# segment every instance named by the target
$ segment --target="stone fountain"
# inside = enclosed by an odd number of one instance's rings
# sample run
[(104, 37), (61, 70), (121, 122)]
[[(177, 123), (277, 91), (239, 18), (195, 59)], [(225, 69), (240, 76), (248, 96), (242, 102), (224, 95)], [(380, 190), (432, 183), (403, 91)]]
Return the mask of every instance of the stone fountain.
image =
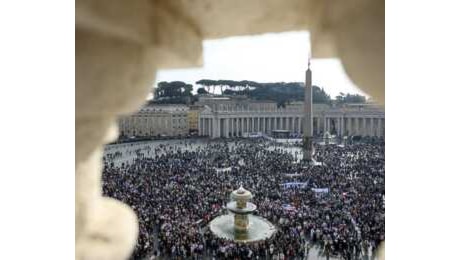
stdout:
[(212, 233), (217, 237), (238, 242), (254, 242), (270, 238), (276, 231), (276, 227), (267, 220), (261, 217), (253, 215), (251, 214), (257, 209), (256, 205), (248, 201), (253, 197), (252, 193), (241, 186), (241, 187), (231, 193), (231, 201), (226, 206), (228, 214), (217, 217), (210, 222), (209, 226)]

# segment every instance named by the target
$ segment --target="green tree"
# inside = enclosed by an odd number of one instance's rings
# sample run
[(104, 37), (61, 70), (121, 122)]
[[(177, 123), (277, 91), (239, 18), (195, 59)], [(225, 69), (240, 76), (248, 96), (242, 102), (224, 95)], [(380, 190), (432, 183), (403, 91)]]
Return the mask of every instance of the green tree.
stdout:
[(164, 82), (159, 82), (155, 91), (155, 99), (151, 102), (158, 103), (186, 103), (190, 102), (190, 101), (193, 96), (193, 86), (184, 82), (180, 81), (176, 81), (168, 82), (162, 81)]
[(197, 89), (197, 94), (207, 94), (209, 93), (205, 90), (206, 89), (202, 87)]
[(345, 94), (341, 92), (336, 98), (335, 100), (339, 103), (365, 103), (366, 101), (366, 97), (358, 94), (348, 94), (350, 93)]

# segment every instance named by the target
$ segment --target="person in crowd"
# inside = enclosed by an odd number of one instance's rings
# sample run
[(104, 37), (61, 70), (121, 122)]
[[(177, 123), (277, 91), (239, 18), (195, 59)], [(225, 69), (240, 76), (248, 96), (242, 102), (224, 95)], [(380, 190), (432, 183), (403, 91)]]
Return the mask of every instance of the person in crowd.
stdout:
[[(313, 247), (317, 247), (322, 257), (339, 257), (343, 259), (359, 259), (368, 254), (369, 248), (373, 251), (384, 239), (385, 228), (384, 205), (384, 144), (356, 144), (344, 146), (330, 145), (325, 146), (315, 145), (316, 159), (323, 164), (314, 166), (302, 163), (295, 163), (295, 155), (302, 156), (288, 150), (294, 147), (273, 146), (273, 142), (262, 139), (246, 140), (236, 139), (199, 142), (191, 140), (159, 145), (151, 142), (120, 144), (107, 148), (104, 155), (103, 184), (103, 194), (117, 199), (131, 206), (139, 218), (139, 237), (131, 259), (307, 259)], [(277, 225), (277, 232), (268, 240), (245, 244), (216, 238), (206, 226), (215, 217), (226, 213), (224, 206), (229, 201), (231, 192), (239, 187), (241, 183), (254, 194), (253, 202), (258, 206), (256, 213)], [(282, 185), (287, 183), (302, 183), (306, 185)], [(230, 167), (229, 171), (217, 170)]]

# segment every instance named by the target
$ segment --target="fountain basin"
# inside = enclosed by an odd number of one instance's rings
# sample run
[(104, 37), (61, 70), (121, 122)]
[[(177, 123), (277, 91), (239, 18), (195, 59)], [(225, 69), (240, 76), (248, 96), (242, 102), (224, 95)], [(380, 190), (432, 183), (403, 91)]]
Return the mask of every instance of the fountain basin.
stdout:
[(216, 236), (220, 238), (234, 241), (239, 242), (246, 243), (255, 242), (267, 239), (273, 236), (277, 229), (274, 225), (267, 220), (261, 217), (252, 215), (247, 215), (249, 222), (247, 229), (243, 233), (234, 228), (235, 225), (234, 220), (234, 214), (227, 214), (225, 215), (219, 216), (212, 220), (209, 225), (211, 232)]
[(250, 202), (246, 202), (246, 207), (242, 208), (239, 208), (236, 201), (232, 201), (228, 203), (227, 203), (226, 207), (230, 212), (238, 214), (249, 214), (254, 212), (257, 208), (258, 207), (254, 204)]

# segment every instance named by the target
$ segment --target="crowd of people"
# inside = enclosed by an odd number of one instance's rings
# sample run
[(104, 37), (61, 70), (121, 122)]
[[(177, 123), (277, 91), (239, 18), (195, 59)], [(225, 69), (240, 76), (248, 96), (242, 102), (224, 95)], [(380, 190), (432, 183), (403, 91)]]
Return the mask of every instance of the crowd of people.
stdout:
[[(384, 239), (385, 228), (384, 209), (384, 146), (373, 144), (356, 144), (344, 146), (332, 145), (323, 146), (315, 145), (315, 159), (323, 164), (314, 166), (296, 162), (292, 153), (281, 147), (273, 149), (272, 144), (263, 139), (240, 139), (236, 140), (218, 140), (197, 144), (190, 141), (181, 145), (147, 145), (127, 151), (107, 151), (104, 157), (103, 190), (104, 195), (116, 198), (131, 206), (137, 214), (139, 221), (139, 235), (132, 259), (306, 259), (312, 247), (318, 248), (325, 258), (334, 257), (345, 259), (362, 259), (371, 257), (377, 247)], [(272, 222), (277, 228), (275, 235), (267, 240), (247, 244), (219, 239), (211, 233), (207, 225), (216, 216), (226, 214), (225, 205), (230, 200), (230, 192), (238, 188), (242, 184), (255, 195), (252, 201), (258, 206), (256, 213)], [(117, 160), (123, 157), (130, 152), (131, 160), (121, 162)], [(217, 170), (231, 167), (230, 171)]]

